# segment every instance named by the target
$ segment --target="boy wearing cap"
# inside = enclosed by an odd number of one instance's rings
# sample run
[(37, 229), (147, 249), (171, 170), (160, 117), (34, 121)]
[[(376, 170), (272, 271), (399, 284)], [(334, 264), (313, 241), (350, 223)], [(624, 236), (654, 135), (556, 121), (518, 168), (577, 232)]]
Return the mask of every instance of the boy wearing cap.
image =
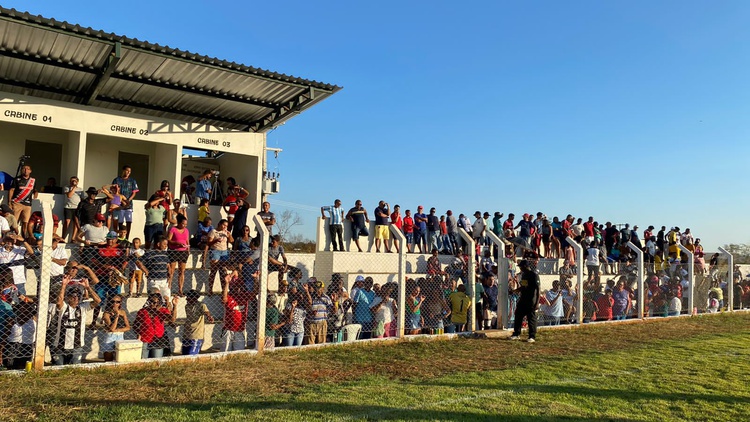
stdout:
[[(88, 314), (91, 310), (90, 300), (82, 301), (80, 290), (75, 288), (71, 289), (67, 288), (71, 281), (70, 277), (64, 276), (62, 283), (62, 287), (57, 299), (56, 312), (50, 324), (51, 330), (51, 336), (50, 351), (54, 365), (79, 364), (82, 358), (86, 327), (85, 322)], [(97, 306), (100, 302), (100, 298), (91, 287), (87, 279), (83, 279), (80, 283), (88, 294), (90, 298)]]
[(200, 294), (197, 290), (191, 289), (186, 294), (185, 314), (186, 318), (183, 327), (181, 342), (182, 342), (182, 355), (196, 355), (200, 353), (204, 341), (205, 331), (205, 322), (213, 323), (214, 319), (209, 310), (206, 304), (199, 301)]

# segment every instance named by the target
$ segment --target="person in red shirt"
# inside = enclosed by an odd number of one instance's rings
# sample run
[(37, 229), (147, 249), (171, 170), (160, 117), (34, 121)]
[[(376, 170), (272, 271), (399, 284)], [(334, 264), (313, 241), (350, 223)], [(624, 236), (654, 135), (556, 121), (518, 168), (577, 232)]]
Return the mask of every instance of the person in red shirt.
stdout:
[(503, 232), (506, 238), (511, 239), (515, 237), (515, 233), (514, 229), (515, 225), (513, 221), (515, 217), (513, 213), (508, 214), (508, 219), (504, 222), (502, 226)]
[(414, 221), (411, 215), (411, 211), (406, 209), (405, 213), (405, 217), (403, 219), (403, 225), (402, 229), (406, 238), (406, 242), (407, 250), (410, 254), (413, 250), (413, 239)]
[[(391, 213), (390, 217), (391, 221), (391, 225), (392, 225), (403, 231), (403, 222), (402, 218), (400, 214), (400, 205), (395, 205), (393, 209), (393, 213)], [(399, 251), (399, 243), (395, 238), (393, 244), (397, 254)]]
[(227, 183), (232, 184), (228, 187), (227, 196), (224, 201), (223, 206), (224, 210), (227, 214), (228, 226), (230, 231), (232, 231), (235, 214), (239, 208), (238, 201), (240, 199), (245, 199), (250, 194), (247, 190), (234, 183), (234, 179), (230, 177), (227, 179)]
[(221, 351), (225, 351), (243, 350), (246, 344), (245, 333), (249, 300), (249, 296), (243, 285), (242, 281), (236, 268), (226, 276), (226, 281), (223, 285), (222, 296), (222, 300), (225, 312), (224, 317), (224, 326), (222, 332), (222, 338)]
[(605, 321), (612, 320), (613, 316), (612, 308), (614, 304), (614, 299), (612, 296), (612, 290), (609, 288), (607, 288), (604, 294), (600, 294), (596, 299), (596, 304), (598, 309), (596, 316), (596, 320), (600, 320)]
[(594, 241), (595, 237), (595, 224), (594, 219), (591, 215), (588, 219), (588, 221), (583, 224), (584, 232), (584, 237), (586, 244), (590, 244)]
[(143, 358), (159, 358), (164, 356), (164, 351), (169, 348), (169, 339), (165, 329), (165, 325), (174, 324), (176, 317), (176, 312), (172, 312), (178, 302), (178, 298), (174, 297), (171, 303), (164, 303), (161, 293), (151, 293), (144, 307), (138, 312), (133, 326), (138, 335), (140, 340), (144, 343), (143, 348)]

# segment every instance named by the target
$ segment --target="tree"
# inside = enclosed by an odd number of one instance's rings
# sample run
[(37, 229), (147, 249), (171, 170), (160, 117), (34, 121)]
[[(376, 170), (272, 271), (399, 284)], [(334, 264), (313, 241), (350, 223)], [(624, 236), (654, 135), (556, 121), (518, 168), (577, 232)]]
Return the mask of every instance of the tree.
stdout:
[(750, 244), (725, 244), (723, 247), (726, 251), (733, 255), (733, 260), (735, 264), (745, 264), (750, 263)]
[(302, 225), (304, 222), (300, 215), (296, 211), (286, 210), (281, 213), (280, 218), (278, 218), (275, 225), (282, 239), (286, 239), (287, 235), (289, 235), (291, 228), (298, 225)]

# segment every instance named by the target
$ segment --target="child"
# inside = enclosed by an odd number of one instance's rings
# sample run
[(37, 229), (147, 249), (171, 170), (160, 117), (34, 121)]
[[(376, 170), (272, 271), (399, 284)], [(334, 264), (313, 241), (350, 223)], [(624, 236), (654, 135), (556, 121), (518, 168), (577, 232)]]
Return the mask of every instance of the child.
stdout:
[(198, 211), (198, 221), (200, 222), (204, 222), (206, 218), (210, 216), (209, 200), (207, 199), (201, 199), (200, 204)]
[(679, 316), (682, 306), (681, 299), (674, 293), (670, 292), (670, 296), (668, 312), (668, 316)]
[(265, 339), (264, 348), (268, 350), (274, 349), (276, 335), (276, 331), (286, 325), (285, 321), (283, 321), (280, 313), (276, 305), (277, 296), (272, 293), (267, 295), (266, 316)]
[(241, 350), (245, 349), (245, 330), (246, 326), (249, 297), (241, 282), (236, 268), (232, 268), (231, 273), (226, 276), (222, 291), (222, 301), (224, 304), (224, 324), (221, 337), (220, 350), (224, 352), (228, 351)]
[(102, 187), (102, 191), (107, 197), (107, 219), (108, 217), (107, 225), (111, 230), (116, 231), (119, 229), (119, 221), (120, 209), (127, 206), (128, 202), (126, 197), (119, 193), (119, 185), (115, 184), (110, 185), (106, 185)]
[(31, 360), (33, 353), (33, 348), (36, 331), (36, 323), (37, 307), (35, 303), (31, 302), (20, 302), (16, 307), (15, 311), (16, 317), (15, 322), (11, 328), (10, 333), (7, 339), (7, 346), (5, 366), (10, 369), (24, 369), (26, 362)]
[(708, 307), (707, 311), (710, 313), (718, 313), (719, 309), (719, 301), (716, 292), (712, 291), (709, 294)]
[(143, 273), (137, 265), (137, 260), (138, 262), (145, 252), (141, 247), (141, 240), (138, 238), (134, 238), (132, 242), (132, 246), (128, 249), (127, 254), (128, 259), (126, 263), (127, 267), (130, 271), (130, 275), (129, 286), (130, 296), (136, 297), (140, 297), (143, 283)]
[(203, 250), (202, 263), (202, 267), (204, 270), (208, 270), (207, 262), (209, 245), (208, 244), (208, 234), (214, 229), (212, 225), (212, 219), (208, 216), (204, 218), (198, 226), (198, 230), (196, 236), (198, 240), (198, 247)]
[(597, 320), (603, 320), (605, 321), (612, 320), (613, 316), (612, 308), (614, 304), (614, 299), (612, 296), (612, 291), (609, 287), (605, 290), (605, 294), (601, 294), (597, 297), (596, 302), (598, 309), (596, 317)]

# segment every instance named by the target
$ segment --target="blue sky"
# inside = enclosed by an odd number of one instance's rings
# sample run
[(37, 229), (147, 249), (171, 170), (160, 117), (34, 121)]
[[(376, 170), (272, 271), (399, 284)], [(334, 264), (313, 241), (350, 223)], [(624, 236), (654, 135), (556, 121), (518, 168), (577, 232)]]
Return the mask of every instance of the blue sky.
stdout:
[(282, 173), (282, 192), (271, 199), (296, 205), (306, 224), (299, 230), (311, 238), (318, 207), (340, 197), (348, 208), (358, 198), (372, 211), (380, 198), (413, 210), (418, 205), (468, 214), (477, 210), (521, 213), (543, 211), (549, 216), (570, 214), (620, 223), (690, 227), (710, 250), (726, 243), (750, 243), (750, 228), (736, 223), (750, 208), (746, 186), (749, 157), (750, 41), (750, 1), (684, 1), (388, 2), (334, 2), (160, 1), (119, 3), (59, 1), (5, 1), (4, 6), (271, 70), (340, 85), (345, 89), (269, 134), (269, 146), (284, 148), (277, 162), (271, 158), (268, 169)]

